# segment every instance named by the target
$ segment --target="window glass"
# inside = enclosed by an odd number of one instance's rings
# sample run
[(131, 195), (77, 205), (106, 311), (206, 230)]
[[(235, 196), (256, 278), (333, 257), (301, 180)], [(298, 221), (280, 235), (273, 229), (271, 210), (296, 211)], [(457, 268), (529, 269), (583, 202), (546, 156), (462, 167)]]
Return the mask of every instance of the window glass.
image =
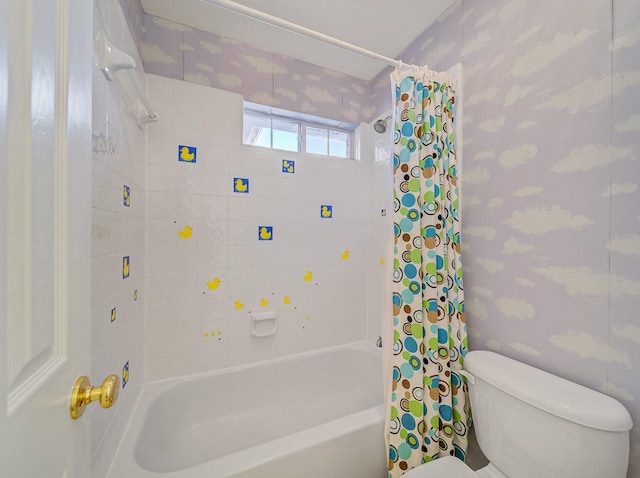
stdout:
[(271, 148), (271, 117), (252, 114), (245, 112), (243, 124), (243, 143), (246, 144), (264, 147)]
[[(243, 144), (295, 152), (302, 151), (315, 154), (350, 159), (352, 154), (351, 147), (353, 132), (349, 127), (336, 126), (335, 121), (309, 115), (281, 110), (274, 113), (267, 107), (253, 104), (254, 108), (245, 107), (243, 113)], [(355, 124), (350, 126), (355, 128)]]
[(319, 128), (307, 127), (306, 130), (306, 152), (311, 153), (326, 155), (328, 155), (328, 130)]
[(289, 151), (299, 151), (299, 124), (294, 122), (289, 122), (273, 118), (272, 122), (273, 134), (273, 148)]
[(350, 136), (347, 132), (333, 131), (329, 131), (329, 155), (344, 158), (348, 158), (350, 149), (349, 146), (349, 136)]

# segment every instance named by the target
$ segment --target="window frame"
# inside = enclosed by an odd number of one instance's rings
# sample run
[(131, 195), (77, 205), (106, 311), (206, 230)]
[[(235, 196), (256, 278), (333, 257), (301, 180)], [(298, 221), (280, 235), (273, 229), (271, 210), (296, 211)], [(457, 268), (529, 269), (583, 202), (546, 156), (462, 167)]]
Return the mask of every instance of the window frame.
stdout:
[[(318, 122), (299, 118), (302, 116), (309, 117), (309, 115), (298, 114), (293, 112), (290, 115), (282, 114), (282, 109), (277, 113), (256, 108), (248, 107), (246, 101), (243, 110), (243, 144), (256, 147), (272, 149), (280, 151), (295, 152), (338, 159), (354, 160), (354, 154), (355, 124), (350, 128), (341, 127), (325, 123), (336, 123), (335, 121), (314, 117)], [(247, 116), (265, 119), (269, 119), (270, 131), (269, 142), (270, 146), (265, 146), (257, 144), (245, 142), (245, 121)], [(298, 125), (298, 132), (297, 151), (288, 150), (274, 147), (274, 130), (273, 126), (274, 120)], [(327, 132), (326, 154), (310, 152), (307, 151), (307, 128), (322, 130)], [(339, 133), (347, 135), (347, 156), (340, 156), (330, 155), (331, 132)]]

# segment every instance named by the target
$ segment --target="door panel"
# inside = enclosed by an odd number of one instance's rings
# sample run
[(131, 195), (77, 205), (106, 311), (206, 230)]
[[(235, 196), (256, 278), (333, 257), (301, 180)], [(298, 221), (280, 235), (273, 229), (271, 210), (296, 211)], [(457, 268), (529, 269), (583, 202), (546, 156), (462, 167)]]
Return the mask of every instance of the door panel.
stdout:
[(26, 38), (23, 48), (24, 55), (19, 62), (11, 60), (13, 78), (28, 87), (11, 89), (10, 106), (12, 117), (9, 126), (13, 149), (8, 158), (7, 190), (9, 198), (7, 249), (8, 294), (11, 299), (8, 303), (8, 356), (9, 414), (13, 411), (55, 371), (63, 360), (62, 352), (55, 342), (55, 333), (63, 326), (59, 301), (54, 301), (54, 297), (63, 298), (53, 292), (62, 286), (60, 274), (56, 275), (55, 252), (60, 246), (62, 219), (60, 210), (56, 210), (56, 191), (62, 191), (62, 172), (64, 168), (64, 152), (56, 142), (56, 84), (62, 65), (56, 65), (56, 22), (44, 21), (56, 17), (56, 2), (35, 1), (33, 6), (40, 14), (31, 16), (25, 11), (25, 22), (29, 22), (24, 31), (33, 30), (30, 46)]
[(7, 360), (0, 360), (0, 446), (3, 452), (0, 477), (89, 477), (88, 422), (70, 420), (69, 397), (76, 377), (89, 371), (90, 275), (89, 271), (90, 245), (91, 119), (92, 3), (80, 0), (0, 0), (0, 93), (0, 192), (0, 263), (0, 352)]

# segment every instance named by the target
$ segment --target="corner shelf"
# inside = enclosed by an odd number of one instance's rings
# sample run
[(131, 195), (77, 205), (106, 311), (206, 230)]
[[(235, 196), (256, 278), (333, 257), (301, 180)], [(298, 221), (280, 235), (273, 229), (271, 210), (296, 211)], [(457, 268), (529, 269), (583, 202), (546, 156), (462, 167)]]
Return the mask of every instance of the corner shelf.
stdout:
[[(115, 84), (124, 100), (128, 103), (131, 112), (140, 127), (148, 123), (158, 121), (158, 116), (153, 111), (136, 72), (136, 63), (133, 57), (118, 49), (111, 43), (102, 29), (97, 31), (94, 41), (94, 44), (100, 68), (107, 80)], [(126, 72), (127, 75), (117, 75), (122, 71)]]

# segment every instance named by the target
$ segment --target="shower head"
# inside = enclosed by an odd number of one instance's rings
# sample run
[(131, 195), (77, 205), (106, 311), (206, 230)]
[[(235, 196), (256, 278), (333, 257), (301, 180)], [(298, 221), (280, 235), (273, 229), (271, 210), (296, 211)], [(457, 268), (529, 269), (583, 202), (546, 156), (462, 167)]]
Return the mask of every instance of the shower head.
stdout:
[(387, 123), (391, 118), (391, 116), (387, 116), (386, 118), (377, 120), (374, 124), (373, 127), (376, 132), (380, 134), (382, 134), (386, 132), (387, 128)]

